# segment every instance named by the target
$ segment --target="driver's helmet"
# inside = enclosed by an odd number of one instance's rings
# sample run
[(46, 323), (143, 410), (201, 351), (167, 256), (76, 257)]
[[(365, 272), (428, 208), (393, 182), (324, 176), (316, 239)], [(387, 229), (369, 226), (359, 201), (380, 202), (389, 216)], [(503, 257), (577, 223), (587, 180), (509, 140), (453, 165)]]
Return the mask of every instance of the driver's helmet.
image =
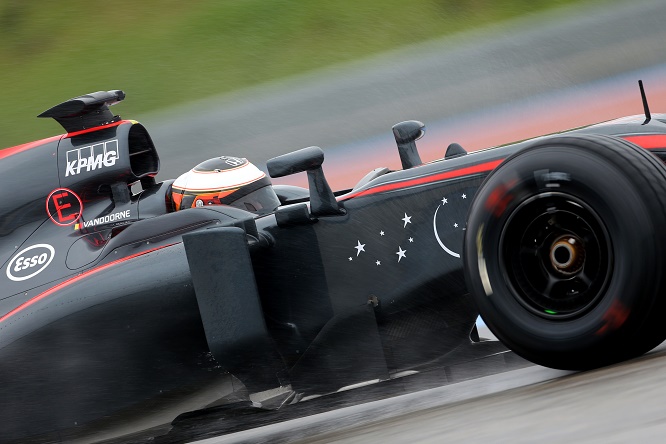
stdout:
[(215, 205), (229, 205), (251, 212), (262, 214), (274, 211), (280, 204), (279, 199), (273, 189), (269, 178), (260, 170), (246, 159), (237, 157), (221, 156), (202, 162), (191, 170), (183, 174), (173, 182), (171, 196), (175, 212), (182, 209)]

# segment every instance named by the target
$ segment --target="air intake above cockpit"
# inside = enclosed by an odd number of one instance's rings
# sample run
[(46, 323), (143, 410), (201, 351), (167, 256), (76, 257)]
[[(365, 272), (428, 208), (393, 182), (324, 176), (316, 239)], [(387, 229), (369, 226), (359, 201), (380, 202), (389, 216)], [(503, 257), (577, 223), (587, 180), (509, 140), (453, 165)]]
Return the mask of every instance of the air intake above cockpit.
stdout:
[(41, 113), (38, 117), (52, 117), (69, 133), (96, 127), (100, 126), (120, 120), (120, 116), (114, 116), (109, 107), (125, 99), (125, 93), (120, 90), (111, 90), (109, 91), (100, 91), (76, 97), (59, 104)]

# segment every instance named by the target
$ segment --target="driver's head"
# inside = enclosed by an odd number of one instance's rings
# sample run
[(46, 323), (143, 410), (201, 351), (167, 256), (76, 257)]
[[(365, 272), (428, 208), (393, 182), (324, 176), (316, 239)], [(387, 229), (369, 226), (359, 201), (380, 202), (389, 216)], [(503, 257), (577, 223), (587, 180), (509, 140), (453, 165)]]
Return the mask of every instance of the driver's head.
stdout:
[(280, 202), (271, 185), (269, 178), (260, 170), (246, 159), (237, 157), (221, 156), (202, 162), (191, 170), (177, 178), (172, 185), (172, 202), (176, 211), (183, 209), (213, 205), (229, 205), (259, 214), (272, 212), (279, 206)]

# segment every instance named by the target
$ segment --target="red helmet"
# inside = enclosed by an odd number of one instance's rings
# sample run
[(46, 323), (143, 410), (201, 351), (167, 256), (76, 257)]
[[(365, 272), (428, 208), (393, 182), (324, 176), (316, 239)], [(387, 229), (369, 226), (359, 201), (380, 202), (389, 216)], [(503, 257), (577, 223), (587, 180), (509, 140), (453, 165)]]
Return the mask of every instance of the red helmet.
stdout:
[(229, 205), (248, 211), (261, 214), (274, 211), (280, 204), (279, 200), (273, 189), (269, 178), (260, 170), (246, 159), (237, 157), (221, 156), (202, 162), (191, 170), (177, 178), (172, 185), (172, 202), (176, 211), (183, 209), (213, 205)]

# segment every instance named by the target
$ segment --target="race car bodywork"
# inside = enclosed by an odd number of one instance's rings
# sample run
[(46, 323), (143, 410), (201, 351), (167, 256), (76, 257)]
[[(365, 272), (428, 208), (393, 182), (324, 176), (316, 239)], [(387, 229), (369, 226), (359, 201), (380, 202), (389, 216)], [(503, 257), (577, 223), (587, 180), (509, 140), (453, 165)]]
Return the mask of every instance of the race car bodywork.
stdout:
[[(467, 233), (468, 211), (488, 175), (545, 138), (468, 154), (458, 144), (451, 144), (444, 159), (422, 165), (414, 142), (423, 134), (422, 123), (411, 121), (393, 127), (404, 170), (373, 169), (354, 189), (332, 193), (322, 173), (323, 152), (314, 146), (268, 161), (268, 172), (275, 177), (307, 171), (311, 190), (274, 186), (283, 205), (266, 216), (220, 204), (173, 212), (169, 181), (155, 182), (160, 160), (147, 130), (140, 124), (110, 115), (108, 106), (125, 98), (119, 90), (74, 98), (42, 114), (60, 121), (68, 134), (0, 151), (0, 176), (13, 190), (11, 198), (0, 202), (0, 260), (3, 264), (0, 312), (0, 440), (48, 439), (142, 416), (159, 416), (155, 425), (185, 411), (213, 406), (232, 393), (242, 393), (257, 405), (272, 408), (354, 384), (392, 378), (418, 368), (470, 344), (479, 310), (478, 298), (490, 299), (487, 289), (493, 278), (485, 276), (475, 239), (483, 229)], [(569, 137), (618, 137), (647, 149), (654, 158), (666, 156), (666, 122), (660, 114), (650, 119), (631, 117), (572, 131)], [(595, 252), (571, 247), (570, 239), (548, 239), (554, 273), (568, 283), (583, 275), (561, 252), (591, 258)], [(512, 205), (510, 186), (481, 189), (491, 215)], [(529, 358), (539, 361), (533, 350), (515, 342), (503, 326), (497, 326), (499, 336)], [(611, 334), (628, 308), (615, 308), (616, 319), (600, 314)], [(582, 309), (570, 308), (571, 317), (585, 318), (597, 299), (587, 298)], [(561, 183), (567, 176), (552, 175), (550, 183)], [(592, 283), (581, 289), (564, 291), (592, 292)], [(557, 313), (544, 321), (558, 325)], [(610, 275), (597, 272), (605, 283)], [(484, 316), (496, 308), (484, 307)], [(522, 303), (535, 311), (532, 301)], [(585, 244), (583, 233), (575, 239)]]

